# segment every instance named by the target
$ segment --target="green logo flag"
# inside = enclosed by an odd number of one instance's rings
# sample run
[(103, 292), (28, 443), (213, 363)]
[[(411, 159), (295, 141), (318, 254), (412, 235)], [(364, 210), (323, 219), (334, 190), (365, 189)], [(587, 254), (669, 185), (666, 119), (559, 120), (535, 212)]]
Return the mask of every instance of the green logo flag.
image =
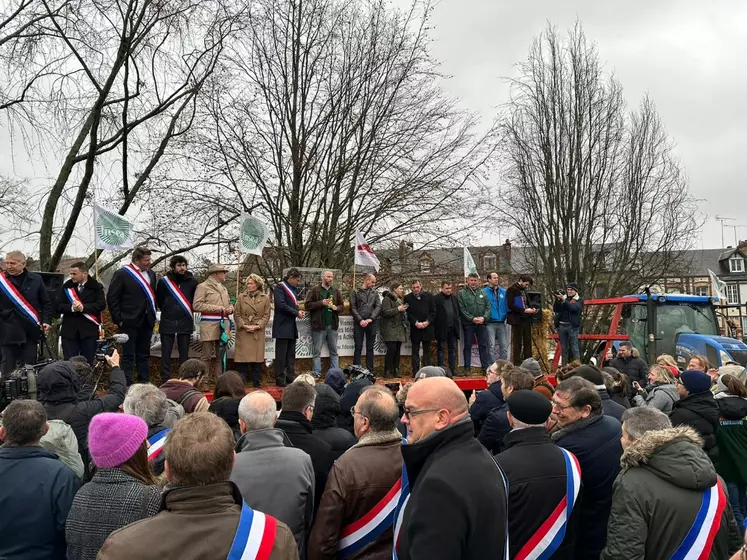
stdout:
[(94, 204), (95, 242), (95, 248), (106, 250), (126, 250), (134, 247), (134, 223), (129, 221), (120, 215)]
[(468, 277), (472, 273), (477, 274), (477, 268), (475, 263), (467, 247), (464, 247), (464, 255), (463, 259), (464, 267), (464, 277)]
[(247, 214), (242, 215), (241, 227), (239, 235), (242, 252), (250, 254), (261, 255), (269, 237), (269, 230), (266, 224), (258, 218)]

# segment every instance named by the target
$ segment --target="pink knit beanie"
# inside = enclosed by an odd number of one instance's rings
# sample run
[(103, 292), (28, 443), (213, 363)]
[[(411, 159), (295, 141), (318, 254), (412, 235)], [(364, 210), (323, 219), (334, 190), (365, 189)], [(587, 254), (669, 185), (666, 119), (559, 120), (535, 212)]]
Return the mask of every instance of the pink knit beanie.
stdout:
[(134, 415), (118, 413), (102, 413), (93, 417), (89, 426), (88, 446), (94, 464), (101, 469), (117, 467), (129, 460), (137, 451), (147, 437), (148, 430), (147, 425), (142, 419)]

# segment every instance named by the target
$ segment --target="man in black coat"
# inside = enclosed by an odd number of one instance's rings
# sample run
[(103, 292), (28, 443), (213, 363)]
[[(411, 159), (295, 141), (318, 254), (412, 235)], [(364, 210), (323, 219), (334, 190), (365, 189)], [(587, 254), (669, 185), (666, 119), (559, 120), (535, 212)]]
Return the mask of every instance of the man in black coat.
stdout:
[(490, 413), (495, 409), (499, 408), (505, 404), (504, 398), (502, 392), (501, 372), (498, 370), (498, 366), (494, 363), (488, 368), (486, 376), (488, 389), (480, 391), (473, 394), (474, 398), (470, 407), (470, 416), (473, 422), (475, 430), (475, 434), (479, 434), (484, 422)]
[(132, 262), (115, 272), (108, 291), (107, 298), (112, 320), (121, 333), (127, 334), (129, 338), (123, 347), (122, 365), (128, 385), (133, 384), (135, 366), (138, 371), (138, 382), (147, 383), (149, 379), (148, 369), (152, 334), (156, 319), (156, 274), (150, 269), (151, 251), (143, 247), (136, 247), (132, 254)]
[(124, 372), (119, 366), (119, 356), (115, 349), (113, 356), (107, 356), (106, 361), (112, 368), (109, 380), (109, 390), (107, 395), (100, 397), (93, 394), (94, 387), (91, 378), (81, 378), (76, 371), (75, 365), (68, 361), (56, 361), (46, 366), (40, 371), (37, 379), (38, 399), (44, 406), (49, 420), (58, 419), (68, 423), (77, 437), (79, 450), (85, 466), (89, 464), (88, 449), (88, 425), (95, 415), (104, 412), (117, 412), (124, 401), (126, 389)]
[(648, 371), (649, 367), (646, 361), (642, 359), (629, 341), (623, 341), (620, 345), (618, 355), (608, 365), (614, 368), (628, 377), (629, 386), (633, 387), (633, 382), (637, 382), (641, 387), (645, 387), (648, 383)]
[(41, 276), (26, 270), (26, 256), (19, 251), (12, 251), (7, 254), (4, 262), (6, 271), (0, 283), (0, 318), (2, 341), (2, 363), (0, 373), (5, 374), (15, 371), (17, 364), (33, 364), (37, 362), (37, 347), (42, 334), (50, 329), (53, 307), (49, 299)]
[(96, 346), (96, 342), (100, 334), (102, 321), (101, 314), (106, 309), (106, 303), (103, 285), (89, 275), (88, 267), (84, 262), (80, 261), (72, 264), (70, 268), (70, 279), (63, 284), (57, 295), (57, 311), (63, 318), (60, 333), (64, 359), (68, 361), (71, 357), (80, 355), (86, 358), (89, 364), (93, 367)]
[(511, 327), (511, 359), (515, 365), (519, 365), (525, 360), (532, 357), (531, 316), (540, 311), (528, 306), (526, 295), (526, 290), (533, 285), (533, 277), (523, 274), (506, 292), (506, 300), (508, 309), (507, 322)]
[(434, 334), (437, 342), (437, 365), (444, 368), (444, 349), (448, 350), (448, 366), (452, 375), (456, 372), (456, 349), (460, 336), (461, 328), (457, 296), (453, 295), (453, 290), (451, 282), (443, 280), (439, 294), (434, 295), (435, 312)]
[(295, 377), (295, 365), (296, 343), (298, 336), (298, 331), (295, 318), (301, 319), (305, 318), (305, 312), (299, 309), (297, 297), (297, 289), (301, 282), (301, 274), (297, 269), (291, 268), (282, 282), (274, 288), (274, 313), (272, 325), (272, 335), (275, 340), (275, 370), (276, 384), (281, 387), (293, 381)]
[(192, 305), (196, 288), (198, 284), (192, 273), (187, 270), (188, 262), (185, 257), (178, 255), (171, 258), (169, 265), (170, 270), (158, 283), (156, 293), (157, 300), (161, 313), (159, 324), (159, 333), (161, 342), (162, 362), (161, 381), (165, 382), (171, 378), (171, 358), (173, 346), (176, 340), (180, 365), (188, 359), (190, 341), (194, 330), (194, 316), (192, 310)]
[(434, 337), (434, 323), (436, 319), (436, 310), (434, 298), (429, 292), (423, 291), (421, 282), (416, 279), (411, 284), (412, 291), (404, 297), (404, 302), (407, 306), (407, 317), (410, 324), (410, 336), (412, 347), (411, 357), (413, 374), (420, 369), (420, 348), (422, 343), (423, 365), (427, 366), (432, 365), (430, 353), (430, 345)]
[[(313, 416), (317, 392), (308, 383), (302, 382), (292, 383), (283, 391), (281, 402), (281, 412), (276, 423), (275, 428), (282, 430), (287, 436), (293, 446), (307, 453), (311, 458), (315, 476), (315, 489), (325, 489), (328, 476), (333, 464), (333, 454), (332, 447), (326, 442), (314, 435), (311, 420)], [(314, 512), (318, 507), (324, 490), (314, 491), (315, 497)]]
[(355, 405), (360, 395), (364, 388), (373, 384), (375, 379), (371, 372), (359, 366), (349, 366), (343, 371), (350, 376), (351, 381), (344, 387), (340, 402), (341, 411), (337, 419), (337, 426), (343, 428), (354, 435), (354, 420), (350, 413), (351, 408)]
[(395, 519), (402, 516), (399, 534), (394, 536), (399, 560), (442, 559), (481, 560), (503, 558), (507, 544), (507, 492), (503, 473), (493, 459), (475, 438), (464, 395), (454, 381), (446, 377), (432, 377), (417, 381), (409, 390), (405, 404), (404, 421), (407, 428), (408, 444), (401, 447), (411, 493), (403, 511), (395, 511)]
[(716, 432), (720, 424), (721, 412), (710, 389), (712, 382), (708, 374), (695, 370), (687, 370), (681, 374), (677, 381), (677, 389), (680, 399), (673, 404), (673, 409), (669, 415), (673, 427), (684, 425), (689, 426), (696, 430), (703, 440), (703, 448), (714, 463), (718, 456)]
[[(508, 507), (509, 513), (510, 557), (533, 550), (530, 540), (541, 533), (542, 526), (552, 515), (560, 503), (566, 496), (569, 481), (580, 481), (580, 470), (572, 467), (571, 462), (575, 463), (575, 457), (566, 454), (552, 442), (545, 425), (552, 410), (552, 405), (542, 394), (529, 390), (520, 390), (511, 394), (506, 400), (508, 408), (508, 417), (512, 430), (504, 439), (505, 450), (495, 457), (507, 476), (510, 488)], [(570, 520), (566, 525), (564, 537), (558, 542), (552, 542), (548, 548), (533, 549), (538, 553), (542, 550), (546, 557), (555, 560), (572, 560), (575, 537), (575, 525), (578, 516), (571, 515)], [(571, 498), (574, 505), (579, 495), (575, 492)]]

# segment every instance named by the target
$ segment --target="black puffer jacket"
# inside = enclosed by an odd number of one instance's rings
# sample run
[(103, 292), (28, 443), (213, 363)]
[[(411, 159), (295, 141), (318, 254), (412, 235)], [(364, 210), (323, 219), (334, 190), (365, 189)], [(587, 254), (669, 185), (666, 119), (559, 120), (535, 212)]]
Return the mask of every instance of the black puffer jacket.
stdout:
[(709, 390), (701, 393), (694, 393), (676, 402), (670, 415), (670, 419), (673, 426), (689, 426), (696, 430), (704, 442), (703, 448), (714, 462), (718, 455), (716, 432), (719, 424), (720, 412), (713, 395)]
[(325, 441), (331, 446), (333, 460), (337, 460), (344, 452), (355, 444), (357, 440), (350, 432), (342, 428), (335, 426), (336, 419), (340, 412), (340, 398), (331, 386), (324, 384), (316, 384), (317, 397), (312, 420), (313, 434)]
[(227, 396), (225, 397), (221, 397), (211, 403), (207, 411), (214, 413), (225, 421), (233, 431), (236, 441), (241, 438), (241, 432), (239, 424), (239, 415), (238, 410), (241, 399), (235, 399)]
[(78, 440), (79, 451), (86, 465), (88, 458), (87, 450), (88, 426), (92, 418), (97, 414), (104, 412), (116, 412), (124, 401), (126, 389), (125, 376), (123, 370), (117, 367), (111, 370), (108, 394), (100, 398), (92, 394), (93, 388), (87, 384), (83, 386), (71, 363), (66, 361), (56, 361), (41, 369), (37, 379), (38, 399), (44, 406), (49, 419), (61, 419), (70, 425)]

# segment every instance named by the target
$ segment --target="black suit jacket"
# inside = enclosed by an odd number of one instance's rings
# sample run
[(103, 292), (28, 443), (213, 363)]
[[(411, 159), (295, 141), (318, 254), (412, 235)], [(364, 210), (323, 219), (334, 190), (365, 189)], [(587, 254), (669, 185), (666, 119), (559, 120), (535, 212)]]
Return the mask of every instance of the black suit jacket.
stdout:
[[(38, 341), (41, 333), (40, 327), (27, 318), (14, 303), (0, 290), (0, 317), (2, 344), (24, 344), (27, 340)], [(53, 312), (53, 306), (49, 299), (46, 289), (41, 276), (26, 270), (20, 279), (21, 283), (20, 287), (14, 284), (23, 297), (38, 313), (42, 323), (50, 324)], [(7, 275), (9, 283), (11, 277)]]
[(284, 287), (279, 283), (274, 289), (274, 312), (272, 328), (272, 337), (278, 339), (298, 339), (298, 332), (296, 322), (296, 318), (298, 315), (298, 305), (287, 293)]
[[(148, 327), (152, 328), (155, 324), (156, 318), (141, 284), (126, 270), (120, 268), (114, 275), (107, 294), (107, 299), (113, 322), (118, 326), (134, 328)], [(156, 289), (156, 275), (151, 269), (144, 273), (149, 280), (154, 293)]]
[(445, 309), (445, 305), (451, 305), (454, 319), (454, 329), (457, 340), (459, 339), (461, 328), (459, 311), (457, 297), (456, 295), (452, 295), (447, 298), (440, 292), (433, 297), (436, 311), (436, 316), (434, 326), (435, 339), (441, 341), (447, 340), (448, 329), (447, 322), (447, 314)]
[(77, 285), (71, 280), (67, 280), (58, 292), (57, 297), (57, 314), (62, 315), (63, 321), (60, 331), (60, 336), (64, 338), (98, 338), (98, 329), (96, 325), (84, 316), (84, 313), (92, 315), (101, 320), (100, 314), (106, 309), (106, 303), (103, 285), (90, 276), (82, 289), (77, 294), (84, 306), (83, 312), (73, 312), (71, 304), (66, 294), (66, 290), (71, 288), (77, 290)]
[[(163, 277), (158, 281), (156, 297), (161, 313), (159, 324), (159, 332), (163, 334), (191, 334), (194, 330), (194, 323), (193, 314), (189, 316), (167, 287)], [(176, 283), (191, 306), (198, 283), (191, 272), (187, 272), (184, 276), (169, 272), (166, 276)]]
[[(413, 341), (417, 340), (432, 341), (435, 333), (436, 307), (434, 296), (427, 291), (421, 291), (418, 298), (413, 292), (404, 297), (404, 302), (408, 305), (407, 314), (408, 320), (411, 326), (410, 331), (410, 336)], [(424, 329), (418, 329), (414, 326), (416, 322), (423, 322), (427, 320), (430, 325)]]

